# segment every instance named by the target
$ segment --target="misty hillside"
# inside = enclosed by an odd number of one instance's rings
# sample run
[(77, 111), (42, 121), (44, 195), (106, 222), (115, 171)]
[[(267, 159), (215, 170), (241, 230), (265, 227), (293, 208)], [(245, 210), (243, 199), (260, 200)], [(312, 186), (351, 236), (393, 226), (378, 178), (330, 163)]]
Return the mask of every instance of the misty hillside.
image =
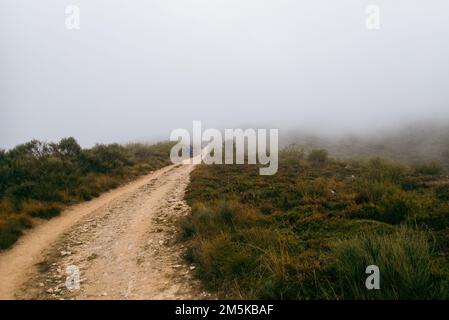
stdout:
[(315, 149), (327, 149), (329, 153), (338, 158), (354, 158), (380, 157), (403, 161), (407, 163), (426, 162), (433, 161), (438, 162), (447, 169), (449, 169), (449, 125), (419, 125), (417, 126), (410, 126), (400, 129), (369, 136), (368, 135), (362, 136), (348, 135), (336, 138), (309, 134), (303, 134), (291, 132), (284, 134), (281, 140), (283, 146), (294, 145), (298, 145), (306, 150)]

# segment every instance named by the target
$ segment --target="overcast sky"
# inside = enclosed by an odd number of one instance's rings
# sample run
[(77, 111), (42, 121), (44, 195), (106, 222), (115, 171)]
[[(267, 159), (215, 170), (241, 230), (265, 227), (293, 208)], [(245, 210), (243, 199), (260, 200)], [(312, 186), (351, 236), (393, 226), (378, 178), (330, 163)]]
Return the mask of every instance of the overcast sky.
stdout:
[[(449, 123), (449, 0), (338, 0), (108, 0), (0, 0), (0, 148), (8, 148), (34, 138), (51, 141), (73, 135), (83, 146), (90, 146), (97, 142), (124, 142), (138, 140), (168, 139), (171, 130), (178, 128), (191, 128), (192, 120), (202, 120), (205, 127), (262, 126), (344, 132), (348, 131), (379, 130), (413, 120), (437, 120)], [(365, 28), (365, 7), (370, 4), (379, 5), (381, 30), (370, 31)], [(70, 3), (80, 7), (80, 31), (67, 30), (65, 9)]]

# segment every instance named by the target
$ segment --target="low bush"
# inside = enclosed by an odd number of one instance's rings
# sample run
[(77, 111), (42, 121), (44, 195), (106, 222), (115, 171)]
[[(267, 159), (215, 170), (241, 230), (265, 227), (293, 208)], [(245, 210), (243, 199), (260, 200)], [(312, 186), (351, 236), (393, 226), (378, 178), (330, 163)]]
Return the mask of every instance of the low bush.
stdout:
[(325, 150), (320, 149), (318, 150), (313, 150), (308, 154), (307, 159), (310, 163), (321, 165), (327, 162), (328, 160), (328, 152)]
[[(441, 281), (440, 276), (434, 272), (436, 267), (432, 251), (425, 233), (405, 227), (402, 227), (390, 234), (379, 234), (373, 231), (360, 235), (353, 239), (339, 242), (333, 248), (335, 259), (334, 267), (337, 275), (337, 284), (334, 289), (343, 299), (444, 299), (448, 292), (444, 281)], [(365, 283), (366, 276), (365, 269), (370, 265), (375, 265), (379, 267), (380, 273), (380, 290), (367, 290)]]
[[(278, 173), (273, 176), (259, 176), (257, 166), (244, 165), (238, 166), (214, 165), (197, 167), (191, 174), (191, 181), (185, 196), (192, 208), (192, 214), (185, 217), (181, 223), (181, 239), (187, 246), (186, 260), (197, 265), (197, 276), (207, 288), (216, 292), (219, 297), (243, 299), (396, 299), (444, 298), (449, 281), (449, 235), (447, 227), (449, 219), (445, 185), (447, 181), (438, 176), (418, 173), (401, 163), (379, 159), (365, 160), (330, 160), (314, 162), (303, 159), (303, 153), (290, 147), (280, 153)], [(368, 291), (365, 286), (365, 268), (372, 263), (381, 267), (381, 292)]]
[(430, 162), (428, 163), (423, 163), (414, 165), (413, 168), (414, 172), (418, 174), (431, 175), (438, 175), (442, 174), (444, 170), (442, 166), (439, 164), (435, 162)]
[(409, 167), (401, 163), (394, 161), (377, 158), (368, 161), (368, 163), (366, 164), (362, 175), (366, 178), (373, 181), (384, 182), (388, 182), (397, 183), (401, 181), (410, 171)]
[[(170, 164), (169, 155), (172, 143), (161, 143), (154, 145), (137, 144), (123, 145), (116, 144), (104, 145), (97, 145), (90, 149), (82, 149), (74, 138), (64, 138), (58, 143), (49, 143), (33, 140), (7, 151), (0, 150), (0, 217), (7, 219), (13, 217), (12, 213), (48, 219), (59, 214), (60, 208), (79, 201), (88, 200), (137, 176)], [(0, 229), (0, 236), (5, 238), (4, 244), (12, 244), (20, 234), (19, 224), (14, 220), (9, 224), (4, 224), (4, 228)]]
[(384, 194), (380, 202), (381, 210), (379, 220), (393, 224), (398, 224), (402, 222), (408, 218), (411, 214), (418, 210), (418, 205), (413, 194), (407, 193), (403, 191), (396, 191), (396, 192)]
[(365, 179), (357, 181), (355, 185), (356, 196), (355, 201), (358, 203), (379, 203), (386, 194), (400, 192), (400, 188), (390, 182), (385, 182), (373, 181)]
[(443, 201), (448, 201), (449, 203), (449, 186), (447, 183), (446, 185), (442, 185), (437, 187), (436, 190), (436, 194), (438, 198), (439, 199)]
[(5, 249), (13, 245), (22, 234), (24, 229), (30, 228), (31, 224), (29, 220), (23, 217), (14, 216), (16, 215), (7, 217), (3, 216), (0, 220), (0, 249)]
[(48, 219), (49, 219), (56, 216), (60, 214), (61, 210), (60, 208), (56, 207), (50, 207), (46, 208), (38, 209), (29, 213), (33, 217)]

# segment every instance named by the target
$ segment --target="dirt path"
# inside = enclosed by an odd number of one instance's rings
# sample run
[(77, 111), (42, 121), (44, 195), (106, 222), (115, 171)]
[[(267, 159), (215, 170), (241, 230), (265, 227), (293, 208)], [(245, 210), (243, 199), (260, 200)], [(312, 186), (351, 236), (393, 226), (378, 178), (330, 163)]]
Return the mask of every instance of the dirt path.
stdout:
[[(166, 167), (127, 185), (107, 193), (96, 199), (67, 210), (60, 216), (35, 228), (23, 237), (19, 241), (12, 249), (0, 254), (0, 299), (20, 298), (46, 299), (185, 299), (206, 298), (207, 294), (202, 292), (198, 283), (191, 278), (195, 267), (186, 265), (182, 260), (183, 247), (175, 241), (177, 230), (175, 223), (179, 217), (189, 213), (189, 208), (183, 201), (183, 197), (193, 165), (179, 165)], [(79, 271), (81, 288), (69, 290), (66, 286), (67, 266), (75, 266)]]

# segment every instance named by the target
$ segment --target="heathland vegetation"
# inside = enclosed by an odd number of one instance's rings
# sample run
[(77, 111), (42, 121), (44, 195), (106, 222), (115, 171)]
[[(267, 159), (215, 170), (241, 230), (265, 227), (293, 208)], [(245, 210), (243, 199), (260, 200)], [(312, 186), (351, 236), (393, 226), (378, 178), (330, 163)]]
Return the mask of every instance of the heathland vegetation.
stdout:
[(48, 143), (34, 140), (16, 147), (8, 151), (0, 150), (0, 249), (8, 248), (19, 238), (25, 228), (30, 228), (37, 219), (48, 219), (59, 214), (65, 206), (97, 197), (103, 192), (116, 187), (139, 175), (144, 174), (170, 164), (169, 154), (172, 143), (161, 143), (153, 145), (139, 144), (138, 143), (125, 145), (113, 144), (106, 145), (100, 144), (88, 149), (82, 149), (74, 138), (65, 138), (57, 143)]
[(305, 132), (301, 133), (295, 132), (284, 132), (281, 136), (281, 140), (284, 146), (292, 144), (301, 145), (307, 152), (316, 149), (325, 149), (331, 154), (341, 159), (348, 159), (378, 157), (395, 160), (409, 164), (436, 161), (447, 170), (449, 170), (449, 124), (425, 124), (421, 123), (392, 130), (378, 134), (341, 135), (339, 136), (323, 135), (319, 136)]
[[(290, 147), (280, 153), (279, 172), (273, 176), (261, 176), (256, 165), (202, 165), (193, 171), (186, 199), (193, 208), (191, 215), (185, 217), (181, 223), (181, 240), (185, 242), (188, 248), (185, 258), (197, 266), (196, 273), (207, 288), (226, 298), (277, 299), (413, 299), (448, 298), (449, 286), (449, 180), (442, 166), (434, 162), (409, 165), (394, 161), (377, 158), (362, 160), (330, 158), (325, 150), (304, 151), (296, 147)], [(368, 265), (376, 265), (380, 268), (381, 290), (367, 290), (365, 286), (365, 270)]]

